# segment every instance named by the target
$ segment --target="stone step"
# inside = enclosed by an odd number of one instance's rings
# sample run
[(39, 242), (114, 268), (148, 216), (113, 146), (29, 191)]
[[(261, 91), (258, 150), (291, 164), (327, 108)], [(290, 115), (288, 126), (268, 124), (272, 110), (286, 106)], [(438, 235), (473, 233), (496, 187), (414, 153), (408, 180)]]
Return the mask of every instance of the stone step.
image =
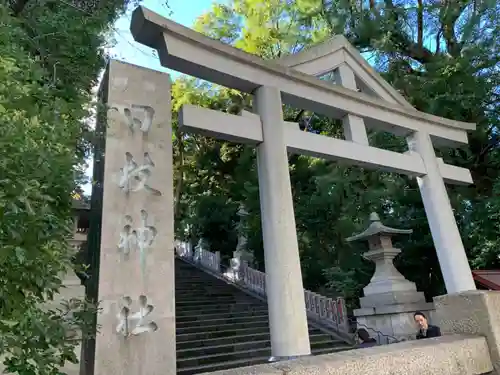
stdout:
[[(256, 299), (230, 284), (216, 278), (180, 260), (176, 260), (176, 321), (177, 375), (191, 375), (257, 364), (266, 363), (271, 355), (271, 346), (267, 302)], [(309, 325), (311, 349), (314, 354), (322, 354), (349, 349), (345, 343), (320, 330)]]
[(207, 373), (211, 372), (224, 370), (241, 367), (248, 366), (265, 363), (268, 361), (269, 357), (265, 357), (253, 358), (248, 358), (225, 362), (224, 363), (210, 364), (198, 366), (187, 367), (181, 368), (177, 367), (177, 375), (191, 375), (203, 373)]
[[(268, 339), (251, 341), (246, 340), (239, 342), (234, 342), (209, 346), (203, 346), (193, 347), (186, 349), (177, 350), (177, 358), (183, 358), (213, 355), (223, 352), (233, 352), (247, 350), (258, 349), (264, 347), (271, 347), (271, 343), (269, 337)], [(333, 346), (342, 346), (345, 344), (338, 340), (333, 339), (325, 335), (318, 335), (317, 339), (314, 338), (315, 335), (311, 335), (310, 339), (311, 341), (311, 348), (315, 350), (324, 349), (332, 349)]]
[(182, 307), (186, 306), (213, 305), (219, 303), (227, 303), (250, 302), (256, 301), (250, 297), (246, 296), (220, 296), (216, 298), (209, 298), (205, 297), (196, 299), (176, 299), (176, 306), (182, 306)]
[(209, 287), (206, 291), (194, 292), (190, 291), (182, 292), (176, 292), (176, 300), (191, 300), (205, 298), (210, 298), (210, 299), (222, 297), (249, 296), (242, 292), (238, 293), (230, 290), (211, 290)]
[(268, 329), (269, 323), (267, 317), (265, 320), (253, 320), (236, 322), (224, 323), (226, 324), (221, 323), (212, 325), (195, 326), (185, 327), (176, 327), (176, 334), (184, 334), (202, 332), (206, 333), (211, 332), (231, 330), (235, 330), (249, 328), (259, 328), (263, 327)]
[(218, 303), (206, 304), (201, 304), (195, 305), (197, 304), (180, 305), (176, 305), (176, 311), (182, 311), (206, 309), (210, 309), (221, 310), (225, 309), (229, 310), (231, 308), (241, 307), (256, 306), (263, 306), (267, 307), (266, 303), (261, 301), (249, 299), (237, 301), (219, 301)]
[(190, 290), (190, 291), (181, 292), (177, 291), (175, 295), (178, 298), (186, 300), (189, 299), (193, 300), (194, 299), (209, 298), (218, 297), (249, 296), (242, 292), (238, 293), (227, 289), (222, 290), (210, 289), (209, 286), (206, 290), (200, 291), (194, 291)]
[(246, 295), (244, 292), (236, 290), (232, 290), (233, 288), (226, 286), (211, 286), (206, 283), (204, 285), (194, 286), (179, 287), (175, 289), (176, 295), (183, 296), (189, 295), (192, 296), (203, 296), (208, 293), (215, 294), (225, 294), (229, 293), (233, 294)]
[[(205, 340), (189, 340), (181, 342), (177, 341), (177, 350), (182, 350), (191, 348), (193, 349), (210, 346), (225, 345), (232, 345), (244, 342), (270, 340), (271, 336), (269, 331), (262, 333), (236, 334), (234, 336), (209, 338)], [(326, 333), (309, 330), (309, 339), (312, 343), (328, 341), (337, 342), (337, 340)]]
[[(243, 358), (227, 361), (223, 361), (216, 363), (212, 363), (202, 364), (195, 366), (183, 367), (188, 362), (177, 362), (177, 374), (184, 375), (192, 375), (202, 373), (207, 373), (217, 371), (254, 365), (268, 363), (270, 357), (270, 347), (266, 353), (269, 353), (268, 355), (253, 357), (254, 351), (246, 351), (247, 356)], [(311, 350), (313, 355), (319, 355), (352, 349), (348, 346), (338, 346), (338, 347), (315, 349)], [(259, 351), (260, 354), (263, 351)]]
[(233, 293), (237, 292), (244, 293), (236, 289), (235, 291), (233, 286), (225, 284), (214, 284), (209, 281), (205, 281), (205, 282), (197, 284), (176, 285), (175, 290), (176, 293), (187, 293), (194, 294), (207, 291), (224, 292), (229, 292)]
[(256, 349), (229, 352), (223, 352), (211, 355), (205, 356), (192, 357), (184, 358), (177, 358), (177, 370), (187, 367), (192, 367), (229, 362), (238, 360), (242, 360), (254, 357), (265, 357), (269, 358), (271, 355), (271, 346), (267, 346)]
[(220, 313), (220, 314), (229, 313), (249, 312), (260, 311), (265, 310), (267, 313), (267, 306), (256, 305), (248, 304), (235, 304), (231, 305), (222, 305), (202, 306), (198, 306), (198, 308), (176, 308), (176, 315), (181, 316), (190, 316), (196, 314), (196, 313), (202, 315)]
[[(232, 351), (225, 351), (210, 355), (205, 355), (194, 357), (177, 358), (177, 368), (180, 369), (187, 367), (203, 366), (205, 365), (223, 363), (254, 357), (271, 357), (271, 345), (264, 346), (255, 349)], [(342, 345), (340, 346), (327, 348), (311, 349), (312, 354), (322, 354), (336, 352), (350, 349), (350, 347), (346, 345)]]
[(177, 286), (175, 289), (176, 294), (188, 294), (195, 295), (201, 293), (211, 292), (220, 293), (225, 293), (246, 294), (246, 293), (238, 289), (233, 286), (227, 285), (215, 285), (213, 286), (208, 282), (202, 285), (196, 285), (188, 286), (190, 285), (182, 286)]
[(228, 318), (260, 315), (264, 314), (268, 314), (267, 307), (263, 307), (254, 310), (240, 311), (212, 312), (208, 313), (199, 313), (193, 312), (181, 314), (177, 313), (176, 316), (176, 322), (184, 322), (194, 320), (202, 320), (220, 318)]
[(319, 348), (311, 349), (312, 354), (315, 355), (320, 355), (333, 353), (350, 350), (354, 349), (356, 348), (352, 346), (345, 343), (340, 343), (342, 344)]
[(196, 340), (198, 339), (191, 340), (181, 341), (183, 342), (177, 340), (176, 346), (177, 350), (183, 350), (199, 348), (210, 346), (225, 345), (230, 345), (242, 342), (256, 341), (263, 340), (270, 340), (270, 332), (265, 332), (263, 333), (237, 334), (227, 337), (219, 337), (202, 340)]
[(266, 312), (265, 314), (255, 315), (247, 316), (249, 315), (244, 315), (235, 317), (225, 318), (219, 318), (198, 320), (198, 319), (187, 321), (182, 321), (180, 322), (176, 321), (176, 327), (178, 328), (199, 326), (203, 326), (208, 325), (206, 326), (221, 324), (226, 324), (243, 322), (248, 321), (248, 322), (253, 321), (268, 320), (268, 315)]
[(180, 334), (176, 334), (177, 342), (190, 341), (201, 340), (205, 340), (214, 338), (229, 337), (237, 335), (254, 334), (265, 333), (269, 333), (269, 329), (267, 325), (263, 327), (250, 327), (238, 329), (233, 329), (229, 328), (224, 330), (207, 332), (201, 331), (190, 333)]
[(191, 280), (188, 282), (182, 282), (176, 283), (176, 289), (182, 290), (183, 289), (196, 288), (205, 287), (209, 285), (217, 288), (221, 288), (225, 287), (228, 288), (232, 287), (225, 282), (214, 278), (209, 278), (211, 279), (199, 280)]
[(176, 275), (177, 276), (181, 277), (181, 281), (187, 282), (188, 281), (192, 279), (201, 279), (214, 278), (214, 276), (208, 273), (193, 268), (191, 270), (187, 268), (177, 268), (175, 269)]
[(191, 270), (187, 269), (181, 269), (177, 268), (175, 271), (175, 275), (181, 280), (178, 281), (184, 282), (188, 282), (192, 280), (210, 279), (218, 281), (222, 280), (213, 275), (200, 270), (196, 269), (193, 267)]
[[(199, 325), (194, 325), (190, 324), (188, 325), (176, 326), (176, 330), (177, 334), (183, 334), (201, 332), (214, 332), (223, 330), (251, 328), (269, 327), (269, 321), (266, 315), (263, 319), (249, 319), (232, 322), (220, 321), (215, 323), (208, 321), (201, 321), (205, 324)], [(309, 329), (317, 329), (308, 321)]]
[(235, 294), (238, 295), (247, 295), (247, 294), (237, 289), (232, 291), (233, 288), (227, 287), (210, 287), (210, 285), (206, 285), (198, 288), (191, 288), (187, 287), (182, 289), (175, 289), (175, 295), (180, 296), (192, 296), (196, 297), (208, 295), (226, 295), (226, 296)]
[[(200, 348), (209, 346), (228, 345), (233, 345), (238, 343), (247, 342), (270, 340), (270, 331), (265, 332), (245, 334), (236, 334), (232, 336), (211, 338), (203, 340), (194, 339), (181, 342), (177, 341), (177, 350), (192, 349)], [(332, 342), (338, 341), (329, 335), (321, 332), (310, 331), (309, 335), (311, 343), (322, 342), (332, 340)]]
[[(235, 329), (229, 326), (225, 327), (225, 329), (214, 331), (205, 331), (204, 332), (202, 328), (195, 332), (177, 334), (176, 337), (178, 343), (188, 341), (206, 340), (216, 338), (230, 337), (240, 335), (264, 334), (263, 333), (269, 334), (270, 331), (268, 325), (264, 326), (256, 326), (240, 328)], [(314, 334), (318, 334), (323, 333), (316, 328), (309, 326), (309, 335)]]
[(176, 306), (176, 315), (180, 315), (183, 316), (192, 314), (196, 312), (202, 314), (209, 313), (226, 312), (253, 311), (258, 310), (263, 308), (267, 309), (267, 305), (265, 305), (259, 301), (255, 301), (251, 302), (234, 303), (220, 304), (222, 303), (211, 305), (187, 306)]

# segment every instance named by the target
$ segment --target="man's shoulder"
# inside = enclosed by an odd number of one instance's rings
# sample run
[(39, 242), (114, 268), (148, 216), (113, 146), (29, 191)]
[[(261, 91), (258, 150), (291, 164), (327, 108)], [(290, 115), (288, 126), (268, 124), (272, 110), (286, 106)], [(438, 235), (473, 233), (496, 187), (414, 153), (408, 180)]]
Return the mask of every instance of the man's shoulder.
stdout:
[(429, 324), (428, 331), (428, 332), (432, 333), (435, 336), (440, 336), (441, 334), (440, 328), (438, 326), (430, 325)]

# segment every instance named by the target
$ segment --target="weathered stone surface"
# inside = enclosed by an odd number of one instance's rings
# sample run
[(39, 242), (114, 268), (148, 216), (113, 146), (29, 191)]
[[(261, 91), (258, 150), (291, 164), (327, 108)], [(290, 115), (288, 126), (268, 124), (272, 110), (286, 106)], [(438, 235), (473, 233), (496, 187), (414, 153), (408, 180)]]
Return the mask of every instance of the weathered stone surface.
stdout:
[[(106, 136), (99, 286), (99, 295), (102, 311), (98, 318), (100, 329), (96, 339), (95, 366), (95, 375), (175, 375), (175, 306), (174, 283), (172, 147), (170, 77), (166, 74), (111, 60), (108, 70), (107, 84), (109, 109)], [(133, 322), (123, 328), (122, 333), (117, 333), (124, 297), (129, 297), (131, 314), (139, 312), (139, 300), (145, 301), (145, 310), (149, 313), (144, 324)], [(134, 328), (140, 327), (154, 330), (153, 321), (158, 330), (134, 335)]]
[(209, 373), (213, 375), (356, 375), (473, 375), (485, 374), (493, 370), (485, 338), (456, 335), (433, 339), (407, 342), (395, 344), (348, 351), (340, 353), (311, 357), (305, 357), (292, 361), (241, 368)]
[[(424, 312), (432, 324), (433, 322), (433, 307), (432, 302), (418, 305), (398, 305), (388, 306), (379, 312), (378, 309), (360, 309), (354, 310), (354, 314), (357, 318), (357, 322), (358, 328), (368, 328), (369, 333), (375, 338), (382, 343), (397, 341), (413, 340), (416, 338), (417, 328), (414, 318), (414, 312), (419, 311)], [(373, 330), (380, 332), (388, 337), (379, 337)]]
[(374, 295), (370, 295), (360, 298), (360, 306), (363, 308), (368, 308), (391, 305), (408, 304), (425, 303), (425, 297), (423, 292), (411, 291), (400, 291), (398, 292), (391, 292), (381, 293)]
[(480, 335), (485, 337), (488, 345), (493, 365), (497, 374), (500, 374), (500, 292), (494, 291), (470, 291), (466, 292), (435, 297), (434, 302), (436, 309), (434, 320), (444, 334), (454, 333)]

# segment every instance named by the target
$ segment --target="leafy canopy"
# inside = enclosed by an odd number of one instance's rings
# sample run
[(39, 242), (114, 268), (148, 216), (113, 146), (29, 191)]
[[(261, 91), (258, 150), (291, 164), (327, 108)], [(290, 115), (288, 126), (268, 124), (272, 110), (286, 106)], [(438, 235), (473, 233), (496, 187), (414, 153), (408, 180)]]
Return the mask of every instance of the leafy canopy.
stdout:
[(0, 326), (0, 357), (7, 373), (56, 375), (66, 361), (77, 362), (74, 350), (81, 337), (89, 334), (89, 315), (93, 311), (85, 301), (74, 300), (65, 308), (56, 309), (52, 301), (62, 286), (62, 279), (71, 267), (72, 250), (66, 239), (72, 234), (72, 198), (88, 147), (84, 140), (88, 132), (84, 121), (89, 115), (88, 108), (91, 101), (91, 91), (105, 62), (102, 48), (110, 25), (128, 3), (120, 0), (101, 1), (82, 10), (70, 2), (13, 0), (0, 5), (0, 122), (2, 130), (0, 168)]
[[(448, 162), (471, 170), (475, 184), (467, 187), (449, 187), (449, 193), (472, 267), (499, 267), (499, 201), (497, 194), (500, 188), (498, 135), (499, 51), (499, 8), (495, 1), (456, 1), (392, 0), (387, 1), (313, 0), (234, 0), (215, 5), (195, 23), (194, 28), (214, 38), (268, 59), (294, 52), (338, 34), (343, 34), (368, 57), (377, 70), (419, 110), (453, 119), (477, 123), (477, 130), (469, 136), (469, 146), (456, 150), (436, 150)], [(399, 241), (404, 253), (396, 260), (400, 270), (430, 297), (444, 292), (441, 273), (417, 185), (412, 179), (396, 175), (366, 171), (302, 156), (290, 156), (289, 161), (304, 282), (306, 287), (327, 293), (345, 295), (355, 304), (374, 267), (362, 259), (363, 245), (347, 245), (345, 238), (365, 228), (369, 211), (378, 211), (388, 225), (414, 229), (414, 235)], [(176, 161), (177, 175), (178, 233), (195, 238), (202, 236), (216, 249), (229, 256), (235, 247), (235, 214), (239, 203), (244, 203), (250, 214), (247, 225), (248, 244), (262, 264), (262, 241), (254, 149), (196, 136), (184, 135), (176, 139)], [(251, 98), (226, 89), (184, 79), (174, 94), (174, 100), (235, 112), (251, 106)], [(342, 138), (342, 129), (339, 123), (297, 108), (284, 108), (285, 119), (302, 122), (302, 129)], [(370, 142), (378, 147), (402, 151), (406, 148), (405, 140), (386, 133), (370, 133)]]

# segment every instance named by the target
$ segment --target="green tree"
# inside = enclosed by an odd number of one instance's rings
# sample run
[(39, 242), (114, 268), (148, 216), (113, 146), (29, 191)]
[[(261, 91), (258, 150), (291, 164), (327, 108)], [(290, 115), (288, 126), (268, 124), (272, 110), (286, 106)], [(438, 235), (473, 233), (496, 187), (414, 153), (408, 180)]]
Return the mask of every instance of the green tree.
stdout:
[[(327, 278), (323, 271), (329, 267), (360, 268), (364, 279), (371, 266), (364, 263), (361, 257), (351, 257), (352, 249), (346, 246), (344, 238), (358, 228), (359, 218), (354, 217), (354, 212), (368, 212), (376, 200), (375, 208), (379, 208), (378, 198), (385, 187), (383, 176), (374, 174), (365, 175), (361, 170), (340, 168), (334, 164), (313, 158), (290, 155), (289, 160), (304, 280), (307, 287), (315, 289), (325, 285)], [(303, 15), (300, 9), (293, 2), (275, 1), (262, 2), (248, 0), (232, 2), (228, 5), (214, 5), (213, 11), (199, 18), (194, 28), (212, 37), (232, 44), (250, 53), (254, 53), (266, 58), (276, 58), (282, 55), (295, 52), (307, 46), (327, 38), (328, 31), (323, 22), (317, 22), (306, 30), (301, 22)], [(241, 179), (238, 174), (243, 173), (247, 183), (236, 185), (243, 188), (237, 199), (244, 201), (250, 214), (248, 226), (249, 245), (262, 265), (263, 260), (257, 180), (256, 176), (254, 152), (245, 154), (245, 167), (238, 170), (233, 168), (232, 179)], [(318, 132), (332, 136), (341, 136), (340, 124), (298, 109), (285, 108), (285, 119), (301, 122), (304, 131)], [(364, 194), (361, 202), (358, 198), (371, 180), (376, 181), (384, 188), (374, 191), (374, 195)], [(363, 176), (358, 183), (353, 183), (358, 176)], [(229, 199), (235, 199), (236, 195), (225, 196)], [(246, 98), (245, 105), (250, 104), (250, 98)], [(345, 180), (349, 174), (353, 178)]]
[[(390, 1), (374, 1), (358, 3), (343, 0), (324, 2), (313, 0), (302, 0), (299, 5), (308, 15), (305, 19), (314, 24), (320, 19), (327, 23), (331, 33), (344, 33), (356, 47), (365, 52), (371, 52), (376, 57), (377, 67), (391, 84), (406, 96), (409, 101), (419, 110), (452, 119), (476, 123), (478, 129), (469, 135), (469, 146), (456, 150), (438, 150), (443, 157), (452, 164), (462, 166), (471, 170), (474, 180), (474, 186), (449, 189), (472, 265), (482, 267), (498, 267), (498, 211), (500, 207), (494, 194), (499, 184), (499, 146), (498, 142), (499, 108), (499, 23), (500, 9), (495, 1)], [(405, 179), (400, 179), (401, 193), (392, 197), (393, 220), (398, 223), (404, 223), (416, 231), (409, 244), (405, 246), (406, 252), (400, 260), (401, 266), (407, 270), (430, 295), (443, 292), (439, 269), (419, 195), (414, 183)]]
[[(237, 211), (245, 180), (242, 173), (234, 173), (235, 169), (249, 167), (248, 163), (241, 165), (244, 155), (253, 155), (252, 149), (234, 145), (197, 135), (180, 134), (174, 121), (175, 210), (176, 222), (176, 231), (178, 238), (190, 239), (195, 245), (199, 238), (204, 238), (212, 250), (221, 252), (224, 258), (231, 256), (237, 242), (237, 237), (234, 228), (237, 222)], [(182, 105), (188, 103), (199, 105), (216, 110), (234, 112), (245, 106), (243, 102), (245, 99), (236, 91), (210, 85), (197, 80), (182, 78), (175, 81), (172, 88), (174, 119), (178, 118), (176, 114)], [(251, 164), (254, 161), (247, 158)]]
[[(317, 0), (281, 1), (233, 0), (228, 3), (214, 5), (211, 11), (199, 18), (194, 28), (212, 37), (268, 59), (295, 52), (336, 34), (343, 34), (362, 52), (369, 54), (377, 70), (419, 110), (458, 120), (477, 123), (477, 130), (470, 135), (469, 146), (456, 150), (439, 149), (438, 153), (449, 163), (465, 167), (472, 171), (475, 184), (467, 187), (450, 187), (449, 192), (472, 266), (495, 267), (499, 265), (499, 201), (494, 194), (499, 191), (498, 105), (499, 7), (494, 1), (383, 1)], [(404, 250), (397, 263), (402, 272), (430, 297), (445, 292), (438, 262), (416, 182), (406, 177), (340, 166), (330, 162), (299, 156), (290, 156), (290, 169), (304, 281), (307, 287), (318, 290), (327, 286), (355, 301), (369, 277), (372, 267), (359, 256), (365, 249), (363, 244), (347, 245), (344, 238), (364, 229), (369, 212), (376, 209), (388, 225), (413, 229), (415, 234), (398, 242)], [(250, 210), (249, 245), (260, 260), (262, 256), (258, 195), (252, 152), (240, 154), (228, 150), (241, 147), (224, 144), (225, 154), (234, 158), (225, 166), (235, 165), (234, 170), (223, 169), (228, 177), (217, 182), (227, 203), (243, 200)], [(340, 123), (295, 108), (284, 108), (285, 118), (301, 122), (303, 129), (341, 138), (342, 132)], [(379, 147), (401, 151), (406, 149), (405, 140), (382, 132), (370, 133), (370, 143)], [(211, 146), (196, 154), (196, 158), (207, 158), (205, 175), (215, 176), (222, 166), (213, 158), (222, 147), (220, 142), (212, 141)], [(209, 223), (188, 213), (193, 223), (208, 228)], [(206, 183), (193, 176), (201, 192), (209, 189)], [(245, 168), (237, 169), (237, 157), (244, 157)], [(201, 204), (198, 198), (191, 196), (189, 205), (196, 207)], [(242, 193), (229, 188), (230, 181), (245, 181), (235, 185)], [(211, 102), (218, 101), (219, 90), (210, 94)], [(245, 97), (239, 104), (250, 105), (251, 99)], [(219, 102), (223, 107), (229, 102), (225, 99)], [(217, 205), (225, 204), (220, 196)]]
[(90, 333), (89, 319), (92, 309), (85, 301), (74, 300), (66, 308), (56, 309), (50, 307), (50, 303), (61, 288), (61, 278), (72, 266), (71, 260), (72, 250), (66, 239), (72, 234), (72, 193), (78, 189), (75, 177), (79, 175), (88, 147), (86, 122), (92, 90), (105, 61), (102, 48), (106, 40), (106, 33), (114, 20), (129, 2), (121, 0), (90, 2), (12, 0), (0, 6), (0, 121), (2, 125), (0, 171), (0, 293), (0, 357), (7, 373), (30, 374), (60, 374), (59, 368), (67, 361), (76, 362), (74, 350), (80, 339), (73, 334), (80, 329), (84, 336)]

